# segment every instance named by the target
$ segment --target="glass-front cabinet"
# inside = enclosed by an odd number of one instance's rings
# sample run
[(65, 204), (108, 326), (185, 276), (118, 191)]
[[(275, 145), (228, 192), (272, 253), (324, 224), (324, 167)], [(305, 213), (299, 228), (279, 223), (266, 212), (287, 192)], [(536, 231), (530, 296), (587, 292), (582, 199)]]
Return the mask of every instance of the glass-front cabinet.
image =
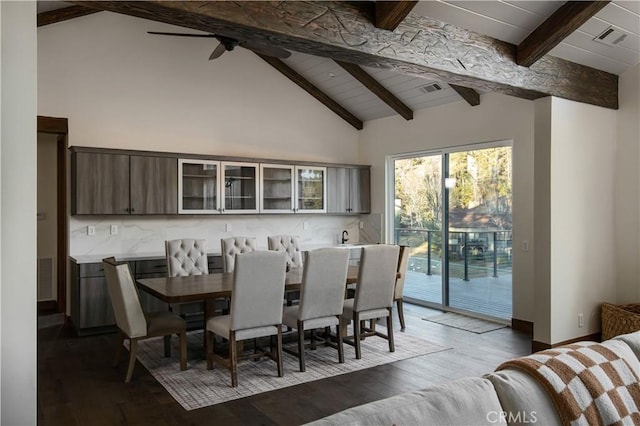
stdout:
[(295, 208), (294, 181), (295, 167), (291, 165), (260, 164), (261, 186), (260, 209), (261, 213), (293, 213)]
[(211, 214), (220, 213), (220, 207), (219, 203), (220, 195), (219, 185), (220, 179), (220, 161), (188, 159), (179, 159), (178, 164), (178, 213), (201, 214)]
[(296, 200), (295, 211), (298, 213), (326, 213), (326, 167), (302, 166), (295, 166), (295, 186)]
[(221, 162), (223, 188), (221, 189), (224, 199), (224, 203), (222, 209), (222, 213), (259, 213), (259, 204), (258, 200), (259, 192), (259, 166), (255, 163), (227, 162)]

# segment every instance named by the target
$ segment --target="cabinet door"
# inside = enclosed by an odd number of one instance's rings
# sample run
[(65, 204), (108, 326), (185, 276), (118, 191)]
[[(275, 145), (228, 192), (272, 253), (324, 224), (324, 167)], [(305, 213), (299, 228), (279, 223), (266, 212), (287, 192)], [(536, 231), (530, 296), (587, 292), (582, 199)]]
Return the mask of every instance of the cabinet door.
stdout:
[(110, 326), (115, 324), (115, 318), (108, 292), (106, 278), (102, 277), (80, 278), (79, 288), (80, 292), (79, 297), (80, 321), (79, 328), (82, 329), (96, 327)]
[(129, 202), (129, 155), (78, 152), (73, 155), (73, 189), (72, 214), (128, 214), (130, 209)]
[(260, 213), (293, 213), (295, 204), (294, 193), (294, 176), (295, 166), (282, 165), (260, 164), (260, 170), (261, 182)]
[(351, 169), (340, 167), (329, 167), (327, 170), (327, 213), (335, 213), (344, 214), (348, 213), (350, 196), (349, 185), (350, 176), (349, 171)]
[(222, 176), (221, 182), (224, 182), (224, 186), (221, 190), (224, 200), (222, 213), (259, 213), (259, 208), (258, 201), (259, 189), (258, 164), (254, 163), (221, 162)]
[(295, 186), (297, 202), (295, 211), (298, 213), (326, 213), (326, 179), (327, 167), (296, 166), (295, 170), (296, 174)]
[(175, 214), (179, 211), (177, 207), (178, 195), (178, 182), (177, 159), (172, 158), (141, 156), (130, 156), (130, 176), (131, 214)]
[(194, 160), (178, 159), (178, 213), (188, 213), (211, 214), (220, 213), (221, 207), (219, 202), (220, 196), (219, 184), (220, 180), (220, 162), (216, 161), (202, 160)]
[(349, 196), (349, 213), (357, 214), (366, 213), (370, 213), (370, 170), (366, 168), (352, 168), (348, 170), (350, 175)]

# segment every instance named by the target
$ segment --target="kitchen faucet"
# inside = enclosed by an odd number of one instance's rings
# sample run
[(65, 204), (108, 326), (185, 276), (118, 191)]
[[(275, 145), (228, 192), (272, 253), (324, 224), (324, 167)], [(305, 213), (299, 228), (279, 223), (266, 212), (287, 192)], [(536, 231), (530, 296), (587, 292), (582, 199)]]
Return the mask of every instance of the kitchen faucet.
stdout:
[(345, 244), (349, 239), (348, 240), (348, 235), (349, 235), (347, 230), (344, 230), (342, 231), (341, 244)]

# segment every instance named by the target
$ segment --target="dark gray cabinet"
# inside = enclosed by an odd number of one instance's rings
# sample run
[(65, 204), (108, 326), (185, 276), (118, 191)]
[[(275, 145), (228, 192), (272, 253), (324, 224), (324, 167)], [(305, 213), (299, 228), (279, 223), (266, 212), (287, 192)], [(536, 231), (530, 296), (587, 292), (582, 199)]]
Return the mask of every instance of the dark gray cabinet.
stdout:
[(110, 214), (177, 214), (177, 158), (95, 152), (73, 151), (72, 156), (72, 214), (81, 215)]
[(370, 213), (370, 169), (363, 167), (327, 167), (327, 212), (335, 214), (361, 214)]
[(86, 152), (77, 152), (72, 155), (72, 214), (129, 214), (129, 180), (129, 155)]
[(130, 214), (176, 214), (178, 209), (178, 186), (177, 159), (173, 158), (130, 155)]

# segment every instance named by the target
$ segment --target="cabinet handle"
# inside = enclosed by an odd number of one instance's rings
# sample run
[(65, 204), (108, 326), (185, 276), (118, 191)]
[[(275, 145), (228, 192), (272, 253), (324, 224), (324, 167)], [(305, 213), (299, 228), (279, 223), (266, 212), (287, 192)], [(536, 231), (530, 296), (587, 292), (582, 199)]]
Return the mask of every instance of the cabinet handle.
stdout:
[(135, 209), (133, 208), (130, 209), (131, 212), (135, 212)]
[(125, 208), (124, 211), (128, 213), (130, 210), (129, 208)]

